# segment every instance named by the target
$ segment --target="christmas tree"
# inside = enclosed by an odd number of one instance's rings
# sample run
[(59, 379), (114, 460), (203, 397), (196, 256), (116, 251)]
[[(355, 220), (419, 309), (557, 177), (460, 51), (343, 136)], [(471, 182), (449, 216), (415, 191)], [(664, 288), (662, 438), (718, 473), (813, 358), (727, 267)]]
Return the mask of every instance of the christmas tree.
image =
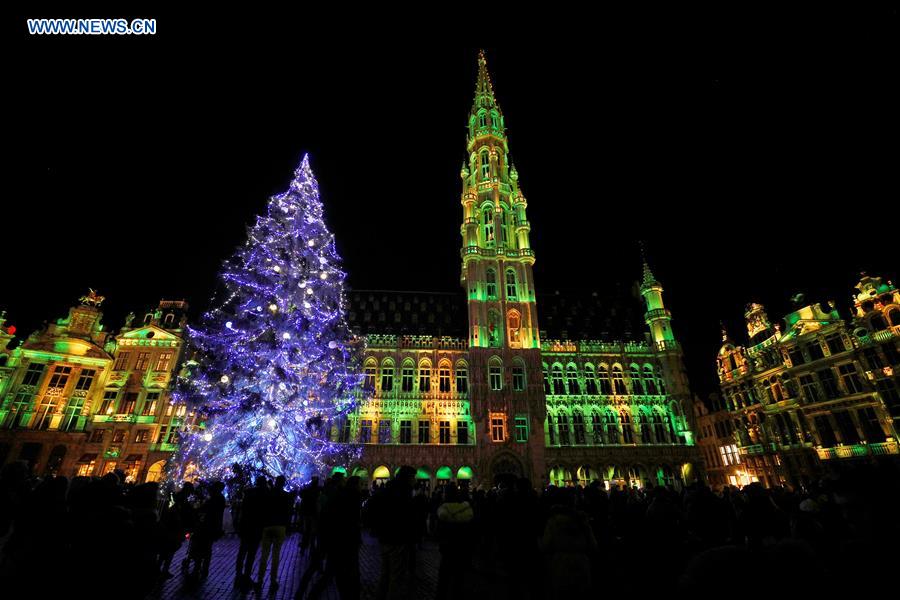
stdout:
[(287, 191), (271, 198), (265, 213), (248, 229), (248, 240), (225, 263), (220, 276), (221, 290), (197, 327), (188, 330), (194, 353), (176, 387), (176, 401), (185, 401), (197, 416), (200, 425), (184, 434), (170, 474), (176, 482), (188, 477), (227, 478), (236, 464), (244, 471), (285, 476), (292, 485), (299, 485), (336, 464), (348, 465), (358, 456), (359, 448), (329, 440), (332, 424), (354, 408), (362, 387), (361, 342), (351, 334), (344, 317), (343, 273), (333, 238), (323, 220), (323, 208), (308, 156), (304, 156)]

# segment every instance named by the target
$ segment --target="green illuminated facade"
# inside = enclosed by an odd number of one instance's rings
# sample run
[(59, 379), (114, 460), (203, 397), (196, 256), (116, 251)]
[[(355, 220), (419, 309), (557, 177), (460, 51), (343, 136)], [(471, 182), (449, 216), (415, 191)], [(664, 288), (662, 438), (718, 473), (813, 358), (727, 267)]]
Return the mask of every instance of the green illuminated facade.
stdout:
[[(608, 485), (673, 485), (696, 476), (694, 469), (701, 464), (690, 430), (691, 400), (680, 349), (670, 325), (671, 316), (663, 301), (663, 289), (645, 262), (640, 290), (645, 308), (642, 333), (635, 330), (632, 339), (583, 339), (576, 325), (565, 339), (545, 339), (538, 318), (539, 301), (532, 269), (536, 258), (530, 244), (531, 225), (517, 170), (510, 161), (506, 127), (482, 53), (479, 57), (475, 98), (468, 117), (467, 158), (462, 165), (461, 282), (465, 296), (373, 291), (351, 292), (350, 320), (367, 339), (366, 380), (374, 395), (349, 420), (334, 427), (334, 438), (365, 444), (361, 462), (344, 469), (372, 480), (388, 477), (403, 463), (416, 466), (420, 480), (472, 480), (489, 485), (495, 476), (506, 473), (530, 478), (535, 484), (582, 485), (598, 480)], [(461, 319), (447, 318), (457, 301), (466, 305)]]
[(117, 334), (105, 332), (100, 307), (103, 298), (91, 293), (69, 311), (68, 316), (30, 335), (18, 348), (9, 349), (11, 339), (0, 317), (0, 465), (13, 460), (25, 460), (37, 474), (53, 473), (71, 477), (101, 475), (118, 468), (132, 481), (158, 480), (164, 475), (164, 464), (176, 446), (178, 431), (189, 423), (186, 407), (170, 403), (169, 386), (182, 356), (186, 303), (181, 301), (162, 301), (156, 309), (146, 313), (141, 324), (132, 326), (136, 317), (132, 313)]
[(748, 345), (736, 345), (723, 331), (723, 342), (717, 360), (724, 410), (730, 414), (736, 458), (726, 466), (728, 483), (759, 481), (765, 485), (802, 484), (819, 478), (826, 470), (846, 468), (860, 462), (895, 461), (900, 457), (897, 434), (900, 415), (900, 291), (890, 281), (864, 276), (855, 288), (853, 317), (849, 321), (841, 318), (834, 302), (802, 306), (802, 294), (795, 297), (796, 309), (773, 327), (762, 305), (750, 304), (745, 314), (748, 333)]

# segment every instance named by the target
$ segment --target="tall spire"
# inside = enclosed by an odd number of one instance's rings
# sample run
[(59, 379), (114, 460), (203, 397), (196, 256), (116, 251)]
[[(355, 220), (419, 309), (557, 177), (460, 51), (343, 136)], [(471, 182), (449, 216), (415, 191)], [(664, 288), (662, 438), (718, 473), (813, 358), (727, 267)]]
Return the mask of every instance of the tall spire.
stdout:
[(645, 286), (651, 286), (658, 283), (657, 282), (651, 270), (646, 257), (645, 247), (643, 241), (639, 241), (642, 264), (643, 277), (642, 284)]
[(480, 50), (478, 60), (478, 72), (473, 109), (473, 113), (476, 108), (498, 107), (494, 95), (489, 73), (487, 67), (487, 63), (484, 50)]

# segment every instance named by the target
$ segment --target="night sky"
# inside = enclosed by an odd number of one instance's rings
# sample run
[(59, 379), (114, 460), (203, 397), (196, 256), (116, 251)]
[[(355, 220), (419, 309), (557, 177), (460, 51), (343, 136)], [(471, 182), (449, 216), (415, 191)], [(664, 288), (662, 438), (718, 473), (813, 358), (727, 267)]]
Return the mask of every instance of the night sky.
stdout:
[(5, 79), (4, 242), (0, 303), (21, 334), (59, 317), (91, 286), (106, 296), (106, 326), (117, 330), (125, 313), (154, 305), (160, 298), (189, 300), (195, 316), (206, 306), (219, 264), (244, 237), (245, 227), (273, 193), (284, 190), (302, 153), (309, 153), (352, 288), (451, 291), (459, 290), (460, 167), (465, 156), (465, 127), (475, 84), (477, 48), (484, 47), (509, 134), (511, 156), (528, 200), (538, 290), (603, 288), (640, 277), (639, 239), (644, 239), (654, 272), (663, 284), (697, 393), (713, 391), (720, 319), (743, 340), (742, 309), (749, 300), (765, 303), (774, 319), (789, 309), (788, 297), (802, 290), (810, 300), (834, 299), (846, 306), (860, 271), (897, 278), (899, 122), (897, 11), (858, 16), (844, 30), (800, 26), (777, 35), (712, 27), (645, 29), (641, 23), (583, 22), (575, 16), (538, 27), (510, 26), (509, 44), (492, 34), (476, 40), (388, 26), (359, 28), (293, 18), (264, 21), (245, 15), (217, 15), (218, 30), (198, 29), (201, 19), (144, 12), (134, 15), (159, 18), (156, 37), (30, 37), (23, 18), (5, 20), (4, 38), (12, 42)]

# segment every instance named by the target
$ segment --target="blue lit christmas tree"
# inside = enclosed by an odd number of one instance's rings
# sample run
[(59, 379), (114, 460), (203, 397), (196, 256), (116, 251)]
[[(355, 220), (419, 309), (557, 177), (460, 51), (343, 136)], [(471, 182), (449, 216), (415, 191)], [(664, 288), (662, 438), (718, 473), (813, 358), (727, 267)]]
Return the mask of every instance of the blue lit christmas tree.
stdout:
[(185, 434), (170, 474), (177, 482), (195, 473), (204, 478), (228, 478), (235, 463), (250, 472), (283, 475), (296, 486), (333, 465), (347, 465), (358, 456), (359, 448), (329, 441), (332, 424), (353, 408), (363, 385), (360, 364), (363, 343), (351, 334), (344, 317), (343, 273), (333, 237), (324, 223), (318, 185), (305, 155), (287, 191), (271, 198), (267, 210), (248, 231), (248, 240), (226, 261), (220, 276), (222, 288), (211, 309), (189, 333), (194, 353), (186, 371), (176, 385), (175, 400), (186, 402), (206, 425)]

